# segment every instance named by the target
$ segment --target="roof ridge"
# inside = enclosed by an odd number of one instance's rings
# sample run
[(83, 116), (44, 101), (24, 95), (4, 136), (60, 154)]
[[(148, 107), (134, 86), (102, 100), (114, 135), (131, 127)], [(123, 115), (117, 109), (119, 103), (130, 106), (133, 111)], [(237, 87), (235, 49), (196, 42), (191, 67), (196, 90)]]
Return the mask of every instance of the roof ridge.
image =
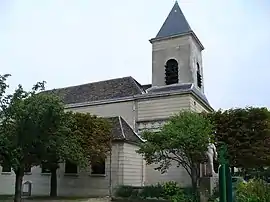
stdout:
[(125, 140), (126, 138), (123, 127), (122, 123), (121, 116), (118, 116), (120, 126), (122, 134), (124, 138)]
[(141, 93), (145, 93), (145, 92), (142, 86), (137, 80), (132, 77), (131, 78), (132, 80), (135, 84), (139, 91), (140, 89)]
[(125, 76), (127, 77), (122, 77), (109, 79), (98, 81), (91, 82), (77, 85), (73, 85), (59, 88), (54, 88), (50, 90), (46, 90), (46, 91), (57, 90), (65, 89), (69, 88), (82, 86), (91, 84), (95, 84), (104, 82), (118, 80), (123, 79), (127, 79), (131, 77), (132, 79), (133, 77), (131, 76)]

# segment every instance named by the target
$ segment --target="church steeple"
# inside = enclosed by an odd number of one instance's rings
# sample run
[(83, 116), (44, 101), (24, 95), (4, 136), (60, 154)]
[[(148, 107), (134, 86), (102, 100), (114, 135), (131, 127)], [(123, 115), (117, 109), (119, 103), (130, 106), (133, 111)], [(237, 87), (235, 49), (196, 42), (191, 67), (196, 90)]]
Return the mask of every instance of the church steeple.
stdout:
[(166, 19), (158, 33), (155, 38), (151, 39), (150, 42), (152, 43), (153, 41), (160, 40), (168, 38), (180, 36), (185, 35), (192, 35), (202, 50), (204, 49), (203, 45), (202, 44), (195, 34), (191, 28), (182, 11), (177, 1), (176, 1), (174, 5)]
[(169, 14), (155, 38), (151, 39), (150, 41), (152, 44), (152, 86), (160, 87), (168, 85), (180, 85), (188, 83), (194, 84), (195, 87), (203, 93), (204, 92), (203, 77), (202, 57), (201, 52), (204, 48), (203, 46), (191, 28), (177, 2), (176, 2), (171, 10)]
[(192, 30), (184, 15), (177, 2), (178, 1), (176, 1), (168, 16), (157, 35), (156, 34), (156, 38), (160, 38), (183, 34), (187, 33), (192, 32)]

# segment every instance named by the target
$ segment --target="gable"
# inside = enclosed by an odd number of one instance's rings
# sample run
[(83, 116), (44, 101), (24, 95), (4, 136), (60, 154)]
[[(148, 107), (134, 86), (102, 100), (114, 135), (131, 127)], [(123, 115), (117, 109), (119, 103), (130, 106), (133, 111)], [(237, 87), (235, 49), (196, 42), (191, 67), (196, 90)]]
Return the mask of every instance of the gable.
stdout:
[(104, 119), (106, 119), (111, 123), (112, 127), (112, 140), (115, 141), (121, 141), (128, 142), (132, 144), (140, 144), (142, 141), (142, 139), (140, 138), (123, 118), (119, 116), (115, 117), (108, 117)]

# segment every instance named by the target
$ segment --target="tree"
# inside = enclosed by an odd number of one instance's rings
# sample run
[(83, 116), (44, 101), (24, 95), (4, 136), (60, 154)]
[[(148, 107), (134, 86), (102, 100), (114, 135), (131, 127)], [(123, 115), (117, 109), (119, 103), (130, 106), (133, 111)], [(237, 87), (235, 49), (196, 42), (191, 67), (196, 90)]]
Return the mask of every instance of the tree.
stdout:
[(59, 167), (59, 163), (66, 161), (64, 160), (69, 160), (74, 162), (81, 163), (84, 156), (84, 153), (80, 144), (80, 138), (73, 134), (73, 132), (69, 126), (71, 126), (71, 121), (73, 124), (72, 117), (70, 113), (64, 113), (64, 111), (60, 117), (59, 116), (60, 120), (58, 124), (51, 133), (55, 135), (51, 135), (50, 141), (47, 143), (45, 152), (42, 155), (40, 163), (41, 167), (45, 166), (46, 168), (50, 170), (51, 175), (50, 188), (50, 196), (53, 197), (57, 196), (57, 170)]
[(146, 160), (147, 164), (152, 164), (154, 163), (159, 165), (156, 169), (160, 170), (163, 174), (171, 166), (173, 162), (182, 167), (186, 170), (189, 175), (191, 179), (194, 192), (196, 192), (199, 178), (200, 174), (199, 170), (199, 165), (205, 158), (205, 153), (207, 149), (209, 142), (213, 139), (212, 130), (212, 125), (208, 119), (206, 119), (198, 113), (186, 111), (184, 111), (170, 118), (168, 122), (163, 126), (159, 132), (153, 132), (147, 131), (142, 134), (142, 137), (147, 141), (141, 145), (138, 153), (142, 154)]
[(14, 201), (17, 202), (21, 201), (22, 181), (24, 175), (24, 171), (27, 166), (39, 165), (42, 160), (42, 158), (46, 153), (47, 148), (51, 143), (58, 131), (58, 127), (62, 119), (64, 111), (63, 105), (57, 97), (49, 95), (37, 94), (38, 90), (44, 90), (44, 82), (37, 83), (30, 92), (25, 92), (20, 84), (13, 94), (9, 95), (5, 95), (5, 91), (7, 87), (6, 80), (7, 76), (0, 76), (1, 113), (0, 134), (0, 163), (4, 162), (10, 164), (16, 175), (15, 190), (15, 196)]
[(72, 134), (76, 135), (80, 140), (80, 145), (82, 148), (84, 154), (84, 158), (82, 163), (86, 161), (87, 164), (92, 161), (96, 161), (99, 159), (105, 159), (109, 151), (111, 151), (111, 144), (112, 138), (111, 129), (111, 125), (106, 119), (92, 115), (88, 113), (72, 113), (72, 125), (70, 126)]
[(255, 168), (261, 166), (270, 166), (270, 111), (266, 108), (258, 108), (248, 107), (246, 108), (240, 108), (225, 110), (223, 111), (219, 110), (219, 111), (206, 114), (213, 122), (216, 133), (216, 140), (219, 146), (224, 143), (227, 145), (228, 151), (229, 162), (231, 166), (242, 168)]
[(59, 127), (59, 134), (49, 147), (46, 154), (43, 158), (43, 164), (45, 161), (47, 165), (46, 167), (50, 169), (51, 175), (51, 183), (50, 196), (57, 196), (57, 180), (56, 173), (60, 163), (65, 162), (63, 161), (68, 160), (78, 165), (82, 168), (89, 166), (91, 161), (98, 159), (104, 159), (107, 155), (111, 148), (111, 126), (105, 119), (90, 115), (89, 113), (77, 113), (67, 112), (66, 114), (64, 124), (65, 122), (66, 127)]

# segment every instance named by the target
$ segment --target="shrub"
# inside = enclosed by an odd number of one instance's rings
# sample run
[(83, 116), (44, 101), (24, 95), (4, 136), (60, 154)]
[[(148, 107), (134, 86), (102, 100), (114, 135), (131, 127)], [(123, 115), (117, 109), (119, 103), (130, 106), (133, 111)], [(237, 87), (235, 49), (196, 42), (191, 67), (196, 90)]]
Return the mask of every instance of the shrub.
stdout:
[(138, 194), (138, 190), (131, 186), (126, 186), (122, 185), (124, 186), (120, 186), (116, 191), (115, 195), (118, 197), (128, 198), (131, 197), (136, 197)]
[(219, 197), (219, 185), (218, 183), (214, 189), (213, 188), (213, 193), (208, 200), (208, 202), (215, 202)]
[(163, 187), (159, 184), (155, 185), (144, 186), (141, 191), (139, 195), (140, 197), (145, 199), (148, 198), (158, 198), (158, 199), (162, 197), (163, 189)]
[(166, 182), (162, 184), (163, 194), (164, 198), (169, 198), (173, 196), (180, 195), (178, 194), (183, 195), (183, 192), (177, 183), (173, 181), (168, 181), (170, 182)]
[(140, 188), (131, 186), (121, 186), (116, 190), (115, 195), (115, 196), (123, 198), (138, 198), (145, 199), (149, 198), (166, 199), (175, 202), (181, 201), (182, 202), (195, 202), (194, 194), (193, 196), (191, 193), (191, 188), (180, 188), (180, 187), (176, 182), (170, 181), (171, 182), (167, 182), (160, 184), (145, 186)]
[(171, 197), (170, 198), (171, 201), (174, 202), (185, 202), (186, 198), (186, 197), (182, 191), (181, 193), (177, 193), (177, 194)]
[(254, 179), (255, 180), (251, 180), (246, 183), (239, 183), (236, 190), (236, 201), (239, 202), (266, 202), (270, 201), (270, 185), (269, 185), (262, 180)]

